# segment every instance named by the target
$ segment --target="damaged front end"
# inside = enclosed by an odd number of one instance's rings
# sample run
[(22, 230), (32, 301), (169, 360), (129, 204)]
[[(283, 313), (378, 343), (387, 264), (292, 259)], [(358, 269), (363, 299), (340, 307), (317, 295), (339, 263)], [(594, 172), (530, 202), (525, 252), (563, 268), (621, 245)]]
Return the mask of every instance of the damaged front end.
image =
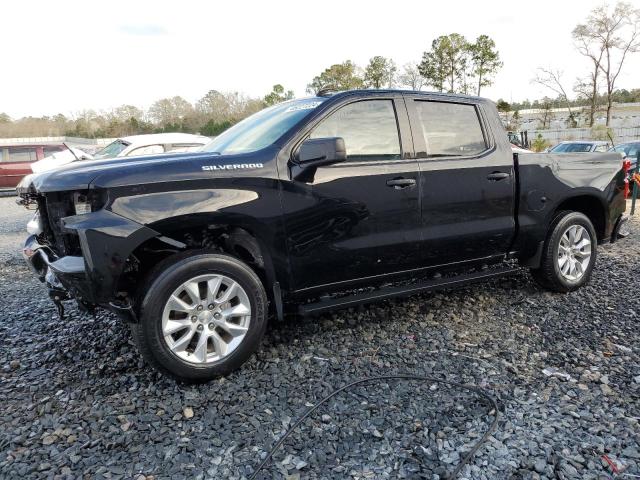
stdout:
[(155, 231), (104, 209), (107, 199), (105, 193), (95, 190), (40, 193), (32, 190), (23, 192), (18, 202), (27, 208), (35, 210), (35, 216), (27, 225), (28, 237), (23, 248), (23, 256), (32, 270), (46, 286), (60, 316), (64, 315), (63, 301), (74, 299), (82, 311), (91, 312), (97, 307), (104, 307), (117, 313), (128, 320), (135, 320), (130, 302), (119, 299), (116, 291), (118, 280), (125, 266), (125, 261), (134, 247), (144, 240), (159, 235)]
[[(70, 287), (79, 293), (86, 281), (84, 260), (82, 257), (68, 256), (60, 258), (48, 247), (39, 243), (37, 234), (33, 234), (27, 238), (23, 250), (23, 256), (30, 267), (42, 282), (46, 284), (50, 297), (56, 306), (60, 319), (64, 318), (64, 310), (63, 301), (71, 299)], [(93, 311), (96, 306), (83, 300), (81, 295), (76, 298), (79, 307), (85, 311)]]

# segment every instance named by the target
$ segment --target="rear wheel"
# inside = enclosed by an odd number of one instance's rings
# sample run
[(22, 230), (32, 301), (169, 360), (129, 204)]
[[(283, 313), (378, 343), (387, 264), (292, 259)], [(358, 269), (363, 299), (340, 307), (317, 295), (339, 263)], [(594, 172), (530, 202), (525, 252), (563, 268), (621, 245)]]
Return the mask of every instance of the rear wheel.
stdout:
[(542, 286), (553, 291), (566, 292), (576, 290), (589, 281), (596, 260), (597, 248), (597, 237), (592, 223), (583, 213), (565, 211), (559, 213), (553, 221), (544, 245), (540, 268), (532, 270), (533, 278)]
[(152, 276), (152, 282), (145, 294), (141, 305), (139, 323), (132, 325), (133, 335), (144, 358), (158, 370), (181, 381), (202, 382), (227, 374), (242, 365), (258, 347), (266, 327), (267, 299), (262, 283), (255, 273), (244, 263), (230, 256), (197, 252), (183, 255), (159, 264)]

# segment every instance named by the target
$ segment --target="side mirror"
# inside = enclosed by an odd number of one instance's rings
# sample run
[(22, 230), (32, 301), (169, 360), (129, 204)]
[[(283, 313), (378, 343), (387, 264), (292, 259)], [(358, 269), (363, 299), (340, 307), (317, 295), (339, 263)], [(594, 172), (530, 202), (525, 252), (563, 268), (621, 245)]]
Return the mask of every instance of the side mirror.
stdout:
[(325, 166), (345, 161), (347, 158), (344, 139), (340, 137), (329, 137), (325, 138), (307, 139), (301, 145), (291, 169), (292, 177), (296, 180), (306, 182), (312, 182), (318, 167)]
[(340, 137), (330, 137), (326, 138), (308, 139), (302, 143), (299, 150), (297, 160), (300, 165), (307, 166), (321, 166), (344, 161), (347, 159), (344, 139)]

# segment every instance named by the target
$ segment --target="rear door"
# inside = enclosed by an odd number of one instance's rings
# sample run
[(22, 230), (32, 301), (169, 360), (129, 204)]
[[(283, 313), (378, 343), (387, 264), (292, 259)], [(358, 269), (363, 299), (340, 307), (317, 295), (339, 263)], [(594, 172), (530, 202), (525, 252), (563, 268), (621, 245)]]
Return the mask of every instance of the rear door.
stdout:
[[(514, 206), (515, 190), (515, 176), (512, 153), (507, 141), (497, 142), (481, 105), (462, 99), (453, 99), (449, 97), (408, 95), (406, 99), (413, 132), (417, 159), (421, 172), (422, 235), (424, 244), (422, 260), (429, 266), (461, 262), (499, 255), (507, 252), (515, 232)], [(498, 135), (507, 135), (503, 130)]]
[(345, 162), (317, 168), (313, 180), (303, 182), (289, 178), (284, 184), (282, 195), (284, 217), (292, 276), (297, 289), (326, 286), (358, 279), (414, 268), (420, 240), (419, 173), (417, 161), (412, 158), (412, 144), (407, 115), (402, 96), (398, 94), (371, 98), (349, 99), (340, 104), (319, 121), (305, 138), (342, 137), (345, 142), (347, 158)]

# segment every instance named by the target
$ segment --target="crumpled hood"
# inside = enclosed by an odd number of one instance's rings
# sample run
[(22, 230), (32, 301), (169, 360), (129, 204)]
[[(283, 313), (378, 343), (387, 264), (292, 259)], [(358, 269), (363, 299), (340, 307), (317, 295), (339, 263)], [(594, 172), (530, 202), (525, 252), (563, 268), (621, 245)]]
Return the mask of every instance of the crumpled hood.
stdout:
[(16, 188), (18, 194), (30, 193), (81, 190), (97, 187), (108, 187), (149, 183), (151, 178), (177, 180), (193, 178), (202, 175), (202, 169), (201, 165), (225, 163), (228, 158), (207, 152), (188, 152), (183, 153), (138, 157), (126, 157), (101, 160), (90, 160), (78, 162), (74, 162), (56, 169), (26, 176)]

